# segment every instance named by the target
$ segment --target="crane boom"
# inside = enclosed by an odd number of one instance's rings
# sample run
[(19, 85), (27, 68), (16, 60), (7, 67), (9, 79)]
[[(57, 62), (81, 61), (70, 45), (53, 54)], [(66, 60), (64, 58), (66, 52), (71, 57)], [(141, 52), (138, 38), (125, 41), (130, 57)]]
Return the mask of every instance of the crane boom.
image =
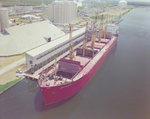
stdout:
[(83, 58), (85, 55), (86, 45), (87, 41), (88, 31), (88, 20), (86, 24), (85, 34), (85, 38), (83, 42)]
[(107, 32), (107, 27), (108, 17), (108, 13), (107, 15), (107, 19), (105, 28), (104, 35), (104, 40), (106, 38)]
[(101, 42), (101, 38), (103, 27), (103, 16), (102, 14), (102, 19), (100, 23), (99, 30), (98, 42), (100, 43)]
[(55, 78), (56, 80), (57, 70), (57, 58), (55, 58)]
[(73, 40), (72, 35), (71, 24), (69, 24), (70, 30), (69, 36), (70, 38), (69, 45), (70, 49), (69, 56), (72, 61), (74, 57), (74, 53)]
[(93, 25), (92, 38), (91, 40), (92, 42), (91, 48), (94, 49), (95, 40), (96, 30), (95, 31), (96, 27), (95, 29), (96, 26), (95, 25), (97, 21), (97, 17), (96, 15), (95, 21)]

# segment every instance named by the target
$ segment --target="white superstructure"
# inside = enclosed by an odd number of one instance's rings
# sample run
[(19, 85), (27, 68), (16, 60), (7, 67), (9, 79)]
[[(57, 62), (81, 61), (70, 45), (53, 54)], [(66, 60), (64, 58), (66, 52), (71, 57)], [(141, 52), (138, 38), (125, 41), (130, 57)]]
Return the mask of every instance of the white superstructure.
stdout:
[(118, 7), (123, 8), (127, 8), (127, 2), (124, 0), (120, 0), (118, 4)]
[(70, 21), (76, 20), (77, 16), (77, 4), (72, 1), (55, 1), (53, 2), (51, 3), (53, 4), (49, 4), (48, 7), (48, 18), (51, 22), (60, 24), (65, 23), (72, 22)]
[(103, 31), (104, 31), (106, 26), (107, 26), (107, 32), (111, 32), (113, 35), (118, 35), (119, 33), (119, 26), (115, 24), (107, 24), (107, 25), (103, 25)]

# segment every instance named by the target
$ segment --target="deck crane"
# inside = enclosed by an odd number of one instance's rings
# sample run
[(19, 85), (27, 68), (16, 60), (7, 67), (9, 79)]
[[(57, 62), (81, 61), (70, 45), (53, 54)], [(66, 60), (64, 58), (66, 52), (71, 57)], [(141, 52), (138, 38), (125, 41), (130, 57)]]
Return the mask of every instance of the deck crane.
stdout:
[(103, 27), (103, 16), (102, 14), (102, 18), (100, 23), (99, 30), (98, 42), (100, 43), (101, 42), (101, 38)]
[(83, 58), (85, 55), (85, 51), (87, 47), (86, 46), (88, 34), (88, 20), (86, 24), (85, 34), (85, 38), (83, 42)]
[[(104, 36), (104, 40), (107, 34), (107, 24), (105, 27)], [(108, 15), (107, 13), (107, 16), (106, 25), (108, 21)]]
[(57, 70), (57, 58), (55, 58), (55, 78), (56, 80)]
[(69, 38), (70, 38), (69, 45), (70, 50), (69, 55), (69, 57), (72, 61), (74, 57), (74, 53), (73, 40), (72, 35), (71, 24), (69, 24), (70, 29)]
[(94, 49), (95, 38), (96, 34), (96, 28), (95, 24), (97, 23), (97, 15), (93, 24), (92, 37), (91, 41), (92, 43), (91, 48)]

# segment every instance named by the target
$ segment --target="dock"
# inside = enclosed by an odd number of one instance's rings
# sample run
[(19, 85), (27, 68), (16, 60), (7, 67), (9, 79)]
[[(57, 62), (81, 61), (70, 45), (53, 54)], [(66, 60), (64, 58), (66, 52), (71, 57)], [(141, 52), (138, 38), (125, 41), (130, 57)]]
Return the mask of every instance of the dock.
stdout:
[[(25, 73), (22, 75), (26, 78), (34, 80), (38, 80), (39, 76), (40, 73), (48, 68), (55, 63), (55, 60), (52, 61), (41, 68), (34, 72), (34, 74), (29, 74)], [(62, 58), (69, 54), (69, 51), (66, 52), (58, 57), (57, 58), (58, 61)], [(83, 43), (82, 42), (78, 44), (79, 45), (74, 46), (74, 50), (75, 49), (82, 45)]]
[(32, 74), (34, 75), (30, 74), (23, 74), (24, 77), (30, 79), (34, 80), (38, 80), (39, 76), (40, 75), (36, 75)]

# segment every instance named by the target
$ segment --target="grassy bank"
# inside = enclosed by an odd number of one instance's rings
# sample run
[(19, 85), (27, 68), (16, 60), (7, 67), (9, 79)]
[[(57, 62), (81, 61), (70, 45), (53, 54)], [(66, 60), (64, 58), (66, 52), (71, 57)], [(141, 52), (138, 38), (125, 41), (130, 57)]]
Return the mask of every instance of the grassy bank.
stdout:
[(79, 6), (78, 9), (79, 10), (83, 10), (85, 7), (85, 5), (81, 5), (83, 6)]
[(77, 23), (81, 23), (85, 21), (84, 20), (81, 20)]
[(25, 53), (22, 53), (24, 54), (14, 56), (4, 57), (0, 57), (0, 68), (2, 68), (12, 63), (21, 59), (25, 57)]
[(28, 20), (24, 20), (18, 19), (20, 20), (16, 20), (16, 22), (23, 23), (27, 23), (27, 24), (31, 22)]
[(12, 86), (18, 82), (23, 78), (21, 77), (19, 77), (19, 78), (13, 81), (7, 82), (6, 84), (2, 85), (0, 85), (0, 93), (4, 91)]

